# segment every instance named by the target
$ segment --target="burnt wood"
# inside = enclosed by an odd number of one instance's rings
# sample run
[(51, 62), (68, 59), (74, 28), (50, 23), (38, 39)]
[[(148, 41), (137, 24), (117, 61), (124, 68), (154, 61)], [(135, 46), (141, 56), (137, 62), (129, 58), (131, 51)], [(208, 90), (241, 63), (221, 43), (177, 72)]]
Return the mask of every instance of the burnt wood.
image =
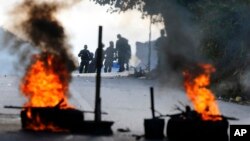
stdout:
[(222, 141), (228, 141), (228, 128), (229, 124), (227, 119), (226, 118), (222, 118), (222, 120), (214, 121), (210, 121), (212, 120), (205, 121), (200, 118), (196, 117), (188, 117), (182, 114), (178, 114), (180, 115), (175, 115), (171, 117), (168, 121), (167, 126), (167, 138), (171, 141), (182, 141), (186, 140), (195, 141), (217, 141), (215, 140)]
[[(17, 109), (22, 109), (35, 108), (40, 108), (38, 107), (26, 107), (18, 106), (6, 105), (8, 106), (4, 106), (4, 108)], [(78, 110), (79, 111), (81, 111), (84, 115), (86, 113), (90, 114), (94, 114), (94, 111)], [(100, 114), (104, 115), (108, 115), (108, 113), (107, 112), (103, 112)], [(58, 107), (45, 107), (48, 108), (60, 108)]]
[(144, 126), (145, 138), (148, 139), (160, 139), (164, 138), (164, 132), (165, 120), (163, 119), (154, 118), (152, 119), (144, 119)]
[(50, 108), (36, 108), (32, 107), (34, 108), (27, 108), (22, 110), (21, 112), (21, 116), (22, 128), (25, 130), (33, 130), (28, 128), (30, 123), (33, 123), (35, 118), (30, 119), (27, 115), (28, 110), (31, 110), (31, 116), (34, 117), (39, 117), (43, 124), (44, 123), (46, 125), (52, 124), (59, 128), (69, 130), (70, 132), (74, 132), (78, 130), (79, 126), (79, 122), (80, 123), (84, 120), (84, 116), (82, 112), (78, 110), (74, 109), (68, 109)]
[(150, 97), (151, 105), (152, 119), (144, 119), (144, 126), (145, 138), (148, 139), (162, 139), (164, 136), (164, 131), (165, 121), (164, 119), (156, 118), (155, 114), (154, 101), (154, 91), (153, 87), (150, 87)]
[[(33, 108), (26, 108), (21, 111), (21, 117), (22, 129), (26, 131), (33, 131), (35, 130), (29, 128), (29, 124), (34, 122), (34, 119), (30, 119), (27, 115), (28, 110), (31, 110), (32, 116), (33, 117), (39, 116), (40, 120), (46, 125), (53, 123), (57, 128), (64, 129), (60, 132), (67, 132), (75, 134), (81, 134), (102, 135), (112, 135), (113, 133), (111, 127), (114, 123), (111, 121), (103, 121), (99, 122), (91, 121), (85, 121), (84, 119), (84, 115), (82, 111), (74, 109), (69, 109), (49, 108), (37, 108), (31, 107)], [(50, 132), (52, 131), (48, 129), (40, 132)]]

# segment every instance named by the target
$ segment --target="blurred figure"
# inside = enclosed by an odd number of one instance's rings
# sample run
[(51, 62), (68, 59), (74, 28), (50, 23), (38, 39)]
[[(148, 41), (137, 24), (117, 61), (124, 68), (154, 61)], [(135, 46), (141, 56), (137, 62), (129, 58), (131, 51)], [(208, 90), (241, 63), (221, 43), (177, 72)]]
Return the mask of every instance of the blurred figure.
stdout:
[[(96, 67), (97, 59), (98, 47), (95, 51), (95, 55), (93, 59), (93, 63), (94, 67), (93, 68), (93, 72), (96, 72), (97, 68)], [(101, 55), (102, 60), (101, 61), (103, 66), (104, 54), (104, 49), (103, 49), (105, 46), (102, 42), (102, 57)]]
[(118, 58), (118, 62), (120, 67), (118, 72), (123, 72), (125, 70), (124, 66), (126, 59), (126, 55), (128, 43), (128, 40), (120, 35), (119, 33), (117, 36), (118, 40), (116, 42), (116, 49)]
[(88, 73), (94, 73), (95, 72), (96, 64), (94, 57), (94, 53), (90, 52), (91, 59), (89, 65), (88, 69)]
[[(104, 49), (103, 49), (105, 46), (102, 42), (102, 57), (101, 55), (102, 59), (102, 63), (104, 59)], [(95, 59), (96, 61), (97, 55), (98, 47), (95, 52)]]
[(125, 47), (126, 47), (125, 51), (126, 49), (125, 56), (125, 68), (128, 72), (129, 70), (129, 61), (131, 57), (131, 47), (128, 43), (128, 39)]
[(113, 61), (115, 60), (116, 54), (114, 47), (114, 45), (113, 41), (108, 42), (110, 43), (109, 47), (105, 50), (104, 54), (105, 58), (104, 67), (104, 72), (110, 72), (112, 71)]
[(86, 48), (88, 48), (87, 45), (84, 45), (84, 49), (79, 52), (78, 57), (81, 57), (81, 60), (79, 69), (79, 73), (82, 73), (83, 71), (84, 68), (84, 73), (87, 73), (88, 71), (89, 61), (91, 60), (91, 56), (89, 50)]
[(156, 40), (155, 45), (156, 48), (155, 48), (157, 52), (158, 60), (156, 69), (157, 68), (159, 70), (163, 70), (159, 67), (163, 67), (165, 65), (164, 62), (165, 59), (163, 49), (165, 48), (167, 40), (167, 37), (165, 35), (165, 31), (163, 28), (161, 31), (160, 29), (160, 34), (161, 36)]

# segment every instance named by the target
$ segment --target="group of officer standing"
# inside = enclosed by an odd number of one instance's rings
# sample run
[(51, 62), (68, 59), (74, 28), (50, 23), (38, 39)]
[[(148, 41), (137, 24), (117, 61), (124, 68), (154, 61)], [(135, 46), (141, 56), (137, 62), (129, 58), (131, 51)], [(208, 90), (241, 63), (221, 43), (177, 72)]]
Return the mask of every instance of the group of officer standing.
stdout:
[[(103, 50), (102, 61), (104, 65), (104, 72), (110, 72), (112, 71), (113, 61), (114, 61), (118, 59), (119, 68), (118, 72), (122, 72), (126, 70), (129, 70), (129, 61), (131, 57), (131, 48), (129, 44), (127, 39), (118, 34), (117, 36), (116, 47), (114, 47), (114, 42), (112, 41), (109, 42), (109, 45), (106, 50)], [(95, 54), (91, 53), (88, 49), (87, 45), (84, 45), (84, 49), (79, 52), (78, 57), (82, 58), (81, 59), (80, 65), (79, 68), (79, 73), (92, 73), (96, 72), (96, 61), (97, 51), (96, 49)], [(104, 49), (104, 45), (103, 43), (103, 47)]]

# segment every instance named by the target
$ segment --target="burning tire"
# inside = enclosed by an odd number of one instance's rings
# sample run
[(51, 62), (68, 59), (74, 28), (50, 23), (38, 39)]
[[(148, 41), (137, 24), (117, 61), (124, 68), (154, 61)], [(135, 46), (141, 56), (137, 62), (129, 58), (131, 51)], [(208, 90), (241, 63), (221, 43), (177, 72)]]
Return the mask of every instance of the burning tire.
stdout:
[(22, 127), (25, 130), (36, 131), (40, 131), (65, 132), (74, 132), (78, 131), (81, 126), (79, 126), (83, 121), (84, 120), (84, 116), (82, 112), (78, 110), (72, 109), (68, 109), (48, 108), (36, 108), (32, 107), (34, 108), (28, 108), (21, 111), (21, 115)]
[(194, 119), (186, 119), (179, 115), (180, 116), (175, 116), (170, 118), (167, 125), (167, 138), (171, 141), (182, 141), (186, 140), (191, 141), (216, 141), (214, 140), (221, 141), (228, 141), (228, 127), (229, 123), (228, 123), (227, 119), (218, 120), (214, 121), (210, 120)]

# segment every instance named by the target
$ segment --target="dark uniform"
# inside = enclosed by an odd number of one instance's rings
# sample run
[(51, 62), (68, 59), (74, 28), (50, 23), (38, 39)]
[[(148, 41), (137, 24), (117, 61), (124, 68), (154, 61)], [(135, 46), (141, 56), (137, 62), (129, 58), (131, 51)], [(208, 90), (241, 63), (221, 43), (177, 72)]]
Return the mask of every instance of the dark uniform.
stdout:
[(125, 65), (127, 72), (129, 69), (129, 61), (131, 57), (131, 47), (127, 42), (126, 46), (125, 59)]
[(88, 71), (89, 61), (91, 60), (91, 56), (89, 50), (87, 50), (87, 46), (85, 45), (83, 50), (80, 51), (78, 55), (78, 57), (81, 57), (81, 61), (79, 69), (79, 73), (82, 73), (83, 71), (84, 68), (84, 73), (87, 73)]
[(163, 63), (165, 59), (165, 55), (163, 51), (166, 45), (167, 41), (167, 37), (165, 35), (164, 37), (165, 31), (163, 30), (161, 30), (161, 36), (156, 40), (155, 44), (158, 58), (157, 69), (163, 70), (160, 68), (164, 66), (164, 63)]
[(111, 40), (110, 45), (107, 49), (106, 49), (104, 53), (105, 55), (104, 70), (104, 72), (111, 72), (112, 70), (113, 62), (116, 56), (116, 55), (113, 42)]
[[(95, 55), (91, 63), (92, 64), (93, 64), (92, 72), (96, 72), (97, 70), (97, 65), (96, 67), (97, 63), (97, 59), (98, 49), (98, 47), (95, 52)], [(101, 59), (102, 57), (101, 64), (103, 65), (104, 56), (104, 52), (103, 47), (104, 49), (104, 44), (102, 44), (102, 54)]]
[(96, 62), (94, 57), (94, 53), (90, 52), (91, 59), (89, 65), (88, 69), (88, 73), (94, 73), (96, 69)]
[(117, 36), (118, 40), (116, 42), (116, 47), (118, 59), (119, 67), (120, 65), (119, 72), (123, 72), (125, 70), (124, 66), (126, 59), (126, 51), (128, 42), (127, 39), (126, 39), (120, 36), (122, 35), (118, 34)]

